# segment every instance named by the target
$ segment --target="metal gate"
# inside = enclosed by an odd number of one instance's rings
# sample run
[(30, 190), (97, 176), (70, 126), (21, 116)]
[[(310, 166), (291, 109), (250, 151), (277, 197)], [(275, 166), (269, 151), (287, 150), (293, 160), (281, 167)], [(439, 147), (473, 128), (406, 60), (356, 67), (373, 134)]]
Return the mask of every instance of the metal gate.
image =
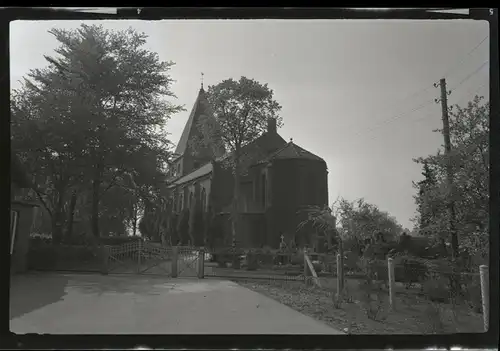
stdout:
[(138, 241), (136, 242), (123, 244), (118, 246), (106, 246), (106, 272), (113, 274), (147, 274), (164, 275), (172, 277), (198, 277), (203, 276), (203, 268), (201, 265), (204, 261), (199, 259), (201, 250), (193, 247), (165, 247), (158, 244)]
[(190, 247), (178, 247), (177, 249), (178, 261), (177, 259), (178, 277), (202, 277), (203, 266), (201, 266), (203, 263), (203, 259), (200, 260), (200, 256), (203, 256), (203, 251), (198, 248)]
[(140, 251), (139, 257), (138, 268), (140, 274), (158, 274), (163, 275), (172, 276), (172, 260), (174, 259), (173, 252), (172, 248), (153, 244), (151, 243), (144, 243), (140, 246), (139, 253)]
[(158, 246), (154, 244), (138, 241), (131, 243), (127, 243), (117, 246), (107, 246), (106, 269), (107, 273), (120, 274), (155, 274), (172, 276), (172, 249), (166, 247)]

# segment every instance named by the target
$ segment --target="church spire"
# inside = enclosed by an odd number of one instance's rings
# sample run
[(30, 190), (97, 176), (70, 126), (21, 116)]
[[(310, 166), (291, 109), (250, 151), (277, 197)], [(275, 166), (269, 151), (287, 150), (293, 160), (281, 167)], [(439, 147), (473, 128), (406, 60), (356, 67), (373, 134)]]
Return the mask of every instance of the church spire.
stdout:
[(201, 72), (201, 90), (204, 90), (203, 82), (204, 74), (205, 73)]

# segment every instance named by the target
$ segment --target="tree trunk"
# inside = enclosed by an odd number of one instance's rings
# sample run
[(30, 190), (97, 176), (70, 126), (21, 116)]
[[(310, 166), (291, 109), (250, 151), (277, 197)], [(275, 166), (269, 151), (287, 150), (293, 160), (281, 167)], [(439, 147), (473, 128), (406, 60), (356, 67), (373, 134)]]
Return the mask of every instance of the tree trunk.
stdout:
[(74, 215), (76, 205), (77, 195), (76, 190), (73, 190), (71, 198), (70, 207), (68, 217), (68, 224), (66, 233), (66, 237), (67, 239), (71, 238), (72, 234)]
[(64, 192), (64, 185), (61, 185), (57, 191), (58, 197), (56, 206), (52, 220), (52, 227), (53, 229), (52, 234), (54, 244), (58, 244), (62, 241), (63, 227), (63, 214)]
[[(234, 154), (234, 187), (232, 212), (232, 247), (235, 248), (237, 247), (237, 241), (239, 229), (239, 210), (240, 188), (240, 161), (239, 148), (237, 147)], [(233, 268), (239, 269), (239, 256), (235, 254), (233, 258)]]
[(92, 209), (91, 213), (92, 229), (93, 236), (96, 240), (100, 237), (99, 224), (99, 200), (101, 180), (100, 173), (98, 169), (92, 183)]
[(136, 236), (137, 232), (137, 226), (138, 218), (137, 213), (137, 209), (134, 205), (133, 223), (133, 236)]

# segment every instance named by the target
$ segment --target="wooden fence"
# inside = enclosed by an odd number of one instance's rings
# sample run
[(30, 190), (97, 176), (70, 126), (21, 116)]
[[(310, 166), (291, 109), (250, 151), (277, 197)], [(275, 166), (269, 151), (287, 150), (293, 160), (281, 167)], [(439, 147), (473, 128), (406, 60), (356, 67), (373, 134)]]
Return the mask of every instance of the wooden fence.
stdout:
[[(488, 266), (482, 264), (479, 268), (479, 272), (481, 292), (482, 313), (483, 317), (484, 330), (487, 331), (489, 327), (489, 275)], [(395, 264), (393, 258), (388, 258), (386, 276), (380, 280), (387, 280), (389, 300), (390, 308), (394, 310), (398, 307), (396, 303), (396, 285)], [(311, 283), (322, 289), (322, 283), (315, 269), (309, 254), (305, 253), (304, 256), (304, 275), (306, 283)], [(336, 273), (337, 287), (337, 294), (340, 294), (343, 290), (346, 277), (341, 260), (340, 255), (337, 255)], [(463, 273), (470, 276), (470, 273)], [(432, 272), (436, 274), (440, 272)]]

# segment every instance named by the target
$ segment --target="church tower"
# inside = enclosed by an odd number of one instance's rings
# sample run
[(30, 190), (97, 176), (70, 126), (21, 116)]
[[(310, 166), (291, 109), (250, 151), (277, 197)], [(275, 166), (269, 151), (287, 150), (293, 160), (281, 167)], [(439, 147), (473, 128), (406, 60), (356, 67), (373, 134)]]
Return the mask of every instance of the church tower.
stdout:
[(198, 93), (198, 95), (193, 106), (174, 153), (175, 157), (171, 167), (170, 176), (175, 178), (189, 174), (203, 165), (224, 154), (224, 150), (214, 150), (215, 148), (205, 145), (194, 146), (192, 141), (200, 141), (203, 137), (200, 128), (200, 123), (205, 118), (210, 118), (215, 120), (211, 112), (210, 106), (204, 89), (202, 85)]

